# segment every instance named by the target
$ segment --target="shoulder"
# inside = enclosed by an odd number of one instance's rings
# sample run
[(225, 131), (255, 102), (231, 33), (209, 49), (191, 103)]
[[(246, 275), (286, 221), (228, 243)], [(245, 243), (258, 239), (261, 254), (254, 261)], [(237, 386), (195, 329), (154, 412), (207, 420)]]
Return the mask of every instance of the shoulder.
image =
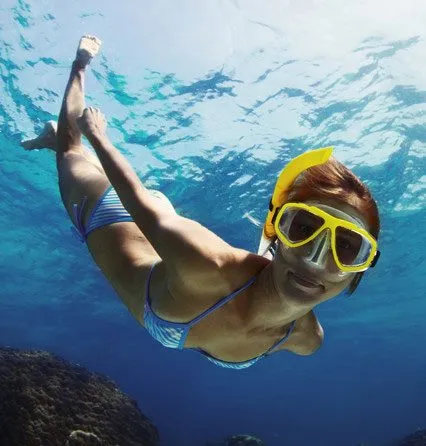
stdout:
[(215, 250), (203, 248), (199, 252), (200, 258), (198, 262), (194, 262), (190, 267), (172, 271), (168, 271), (168, 282), (170, 291), (177, 297), (182, 295), (186, 301), (191, 296), (196, 301), (202, 300), (203, 301), (213, 299), (214, 303), (219, 298), (229, 294), (237, 289), (251, 278), (257, 275), (271, 261), (248, 251), (227, 245), (226, 247), (219, 247)]
[(311, 311), (298, 320), (296, 327), (300, 333), (300, 341), (290, 350), (299, 355), (307, 356), (314, 353), (322, 346), (324, 338), (324, 331), (313, 311)]
[(179, 322), (192, 319), (223, 298), (239, 288), (262, 269), (269, 261), (252, 253), (236, 248), (232, 248), (221, 252), (213, 258), (209, 257), (211, 261), (208, 266), (199, 264), (192, 268), (176, 272), (168, 270), (163, 261), (157, 267), (153, 277), (153, 283), (150, 287), (150, 296), (154, 311), (162, 318)]

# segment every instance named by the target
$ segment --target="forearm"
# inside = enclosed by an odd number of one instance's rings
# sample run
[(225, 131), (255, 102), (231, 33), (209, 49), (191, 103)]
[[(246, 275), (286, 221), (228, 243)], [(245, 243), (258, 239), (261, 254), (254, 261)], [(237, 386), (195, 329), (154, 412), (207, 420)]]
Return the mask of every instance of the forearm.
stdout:
[(116, 191), (121, 201), (126, 209), (137, 223), (140, 211), (141, 204), (145, 204), (145, 211), (154, 211), (151, 196), (149, 192), (143, 185), (133, 168), (124, 156), (115, 148), (106, 135), (97, 135), (89, 137), (89, 140), (96, 153), (109, 180)]
[(101, 135), (97, 136), (93, 136), (89, 138), (90, 142), (96, 153), (108, 178), (113, 186), (118, 191), (118, 189), (132, 189), (143, 186), (137, 175), (132, 167), (125, 157), (116, 149), (106, 135)]

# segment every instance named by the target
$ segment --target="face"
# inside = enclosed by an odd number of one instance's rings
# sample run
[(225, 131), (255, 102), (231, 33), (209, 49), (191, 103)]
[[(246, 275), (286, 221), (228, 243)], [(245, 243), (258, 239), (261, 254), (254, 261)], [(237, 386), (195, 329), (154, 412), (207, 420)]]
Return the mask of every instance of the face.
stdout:
[[(306, 244), (297, 248), (290, 248), (280, 242), (274, 260), (274, 277), (281, 292), (289, 298), (308, 304), (317, 304), (327, 300), (341, 293), (352, 281), (356, 273), (343, 272), (338, 267), (332, 254), (330, 241), (331, 233), (328, 229), (320, 233), (317, 238)], [(347, 204), (331, 199), (322, 199), (318, 200), (306, 200), (305, 204), (316, 206), (332, 215), (350, 222), (368, 230), (368, 226), (364, 216), (358, 210)]]

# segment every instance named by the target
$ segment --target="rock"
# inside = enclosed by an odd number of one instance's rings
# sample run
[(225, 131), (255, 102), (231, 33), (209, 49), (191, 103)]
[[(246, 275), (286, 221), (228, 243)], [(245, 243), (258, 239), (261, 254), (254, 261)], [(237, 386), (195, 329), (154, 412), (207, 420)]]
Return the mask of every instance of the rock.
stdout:
[(71, 432), (65, 446), (76, 446), (80, 445), (91, 446), (101, 445), (102, 443), (101, 439), (96, 435), (92, 433), (86, 432), (79, 430)]
[(157, 430), (140, 411), (136, 402), (121, 392), (112, 381), (101, 375), (90, 372), (82, 367), (68, 362), (47, 352), (39, 351), (24, 351), (8, 348), (0, 348), (0, 432), (1, 446), (69, 446), (86, 445), (119, 446), (158, 446), (159, 438)]
[(248, 435), (235, 435), (228, 437), (221, 442), (217, 443), (208, 442), (205, 446), (265, 446), (262, 440), (256, 437)]
[(412, 434), (399, 441), (396, 446), (426, 446), (426, 430), (420, 430), (419, 428), (419, 430)]
[(234, 436), (228, 437), (225, 441), (225, 445), (228, 446), (264, 446), (264, 444), (259, 438), (248, 435), (236, 435)]

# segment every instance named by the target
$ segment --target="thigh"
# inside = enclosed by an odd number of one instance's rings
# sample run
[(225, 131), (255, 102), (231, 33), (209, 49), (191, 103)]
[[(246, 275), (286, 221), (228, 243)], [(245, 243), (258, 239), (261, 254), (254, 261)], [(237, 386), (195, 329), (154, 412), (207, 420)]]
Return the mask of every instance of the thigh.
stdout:
[(98, 167), (87, 159), (83, 152), (81, 153), (70, 152), (63, 155), (57, 164), (59, 184), (59, 188), (64, 206), (67, 211), (72, 222), (76, 224), (73, 212), (73, 204), (80, 206), (84, 198), (87, 197), (86, 203), (83, 209), (83, 222), (85, 225), (88, 216), (98, 200), (110, 184), (106, 175), (100, 171)]

